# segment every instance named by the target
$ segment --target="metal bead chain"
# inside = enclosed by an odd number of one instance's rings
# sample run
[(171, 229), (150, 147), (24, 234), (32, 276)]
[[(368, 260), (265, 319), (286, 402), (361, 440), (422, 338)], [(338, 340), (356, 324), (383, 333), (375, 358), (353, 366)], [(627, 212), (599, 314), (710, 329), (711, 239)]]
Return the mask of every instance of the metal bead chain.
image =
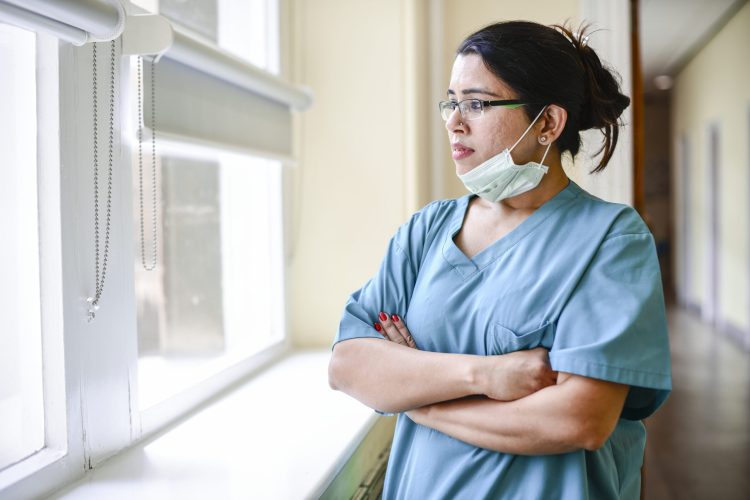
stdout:
[(104, 248), (103, 255), (100, 251), (99, 188), (98, 113), (97, 44), (92, 43), (93, 51), (93, 145), (94, 211), (95, 259), (95, 295), (87, 299), (89, 306), (88, 317), (89, 321), (94, 319), (103, 292), (108, 262), (111, 226), (112, 188), (114, 153), (114, 119), (116, 68), (116, 44), (113, 40), (110, 44), (111, 50), (110, 72), (109, 127), (109, 144), (106, 213)]
[(143, 125), (145, 121), (143, 107), (142, 74), (143, 59), (139, 56), (138, 65), (138, 114), (139, 118), (138, 141), (139, 183), (140, 218), (140, 230), (141, 260), (143, 268), (147, 271), (151, 271), (156, 268), (158, 251), (157, 240), (157, 180), (156, 157), (156, 131), (155, 70), (155, 64), (151, 60), (151, 130), (152, 168), (152, 255), (150, 263), (146, 262), (145, 240), (143, 170), (142, 138), (143, 132)]

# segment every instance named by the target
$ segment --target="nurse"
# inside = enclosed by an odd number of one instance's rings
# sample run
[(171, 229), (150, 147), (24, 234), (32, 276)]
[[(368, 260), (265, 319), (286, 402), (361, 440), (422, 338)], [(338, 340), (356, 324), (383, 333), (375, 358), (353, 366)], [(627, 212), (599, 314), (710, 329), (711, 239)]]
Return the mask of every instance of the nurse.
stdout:
[(459, 199), (433, 202), (412, 216), (392, 237), (380, 269), (346, 304), (329, 366), (330, 385), (380, 412), (399, 413), (385, 481), (384, 499), (638, 499), (646, 435), (642, 420), (657, 410), (671, 390), (671, 373), (662, 287), (652, 234), (632, 207), (598, 200), (568, 179), (562, 167), (561, 154), (578, 154), (581, 130), (596, 129), (604, 134), (597, 172), (605, 168), (618, 142), (618, 118), (629, 103), (611, 72), (603, 66), (583, 34), (527, 22), (502, 22), (471, 34), (458, 49), (445, 102), (439, 103), (457, 173), (471, 194)]

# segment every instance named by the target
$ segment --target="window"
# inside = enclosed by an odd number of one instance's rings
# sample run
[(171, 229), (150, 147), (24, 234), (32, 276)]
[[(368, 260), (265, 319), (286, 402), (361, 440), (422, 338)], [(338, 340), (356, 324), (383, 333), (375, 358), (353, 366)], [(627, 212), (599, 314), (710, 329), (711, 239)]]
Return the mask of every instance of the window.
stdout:
[(187, 2), (183, 0), (159, 0), (159, 12), (204, 37), (216, 43), (223, 49), (259, 67), (274, 73), (279, 73), (279, 63), (278, 6), (276, 2), (265, 0), (200, 0)]
[[(251, 157), (223, 154), (213, 161), (164, 156), (160, 163), (159, 223), (156, 235), (158, 262), (154, 271), (146, 271), (140, 258), (136, 263), (135, 278), (138, 307), (139, 407), (144, 410), (170, 397), (223, 368), (283, 340), (283, 309), (281, 251), (281, 170), (278, 163)], [(152, 244), (145, 244), (147, 266), (151, 265)], [(140, 203), (136, 195), (134, 220), (140, 220)], [(152, 212), (144, 209), (144, 219), (151, 220)]]
[[(128, 24), (114, 4), (106, 0), (80, 1), (74, 15), (55, 17), (63, 7), (49, 1), (22, 7), (0, 0), (0, 19), (28, 29), (0, 25), (0, 148), (5, 156), (0, 164), (0, 230), (13, 236), (0, 246), (0, 319), (0, 497), (22, 498), (43, 496), (180, 417), (285, 351), (282, 198), (282, 164), (291, 157), (291, 108), (304, 109), (311, 99), (302, 91), (269, 72), (279, 69), (277, 7), (275, 0), (205, 0), (196, 2), (139, 0), (140, 7), (153, 10), (158, 6), (202, 34), (203, 38), (175, 37), (179, 50), (168, 51), (156, 65), (157, 158), (150, 157), (149, 128), (144, 126), (143, 162), (138, 161), (137, 130), (152, 111), (148, 91), (141, 102), (147, 112), (142, 122), (137, 116), (137, 56), (121, 56), (122, 45), (106, 41), (97, 43), (97, 76), (94, 80), (94, 50), (88, 36), (117, 40)], [(99, 153), (100, 244), (104, 243), (110, 122), (112, 127), (112, 197), (107, 270), (99, 307), (93, 319), (88, 316), (87, 297), (94, 295), (97, 257), (93, 181), (95, 135)], [(146, 272), (141, 261), (140, 217), (149, 261), (156, 242), (156, 269)], [(145, 176), (145, 206), (140, 206), (139, 166), (157, 177)], [(98, 95), (98, 135), (94, 133), (94, 94)], [(144, 70), (142, 83), (147, 90), (152, 74)], [(110, 97), (115, 107), (110, 121)], [(155, 185), (156, 211), (151, 195)]]
[(0, 66), (3, 70), (0, 86), (0, 148), (3, 153), (3, 160), (0, 164), (0, 212), (4, 215), (0, 220), (0, 231), (6, 236), (0, 247), (0, 322), (0, 334), (0, 469), (29, 456), (44, 447), (44, 430), (40, 298), (38, 217), (37, 202), (35, 37), (33, 33), (0, 23)]
[[(151, 106), (157, 107), (157, 154), (155, 161), (150, 155), (149, 135), (144, 135), (142, 160), (133, 154), (133, 198), (136, 250), (135, 283), (138, 312), (138, 407), (144, 411), (182, 392), (210, 376), (283, 340), (283, 278), (281, 228), (281, 162), (259, 158), (251, 153), (240, 155), (229, 153), (244, 134), (211, 125), (210, 132), (202, 122), (190, 127), (191, 118), (168, 121), (178, 114), (161, 110), (190, 107), (199, 99), (192, 99), (190, 88), (180, 97), (174, 90), (191, 75), (186, 66), (167, 63), (156, 64), (156, 93), (152, 104), (145, 80), (143, 87), (144, 125), (150, 124)], [(278, 31), (274, 22), (275, 3), (266, 1), (208, 0), (193, 2), (163, 0), (158, 3), (160, 13), (241, 58), (268, 69), (278, 69)], [(200, 122), (233, 121), (223, 119), (223, 112), (234, 113), (235, 101), (217, 102)], [(192, 78), (204, 101), (216, 82)], [(195, 147), (195, 141), (208, 137), (213, 143), (208, 153)], [(156, 168), (156, 204), (153, 200), (152, 168)], [(151, 65), (143, 64), (144, 80), (152, 78)], [(148, 172), (143, 178), (144, 188), (141, 194), (140, 172)], [(156, 216), (156, 232), (152, 231)], [(220, 93), (233, 92), (222, 88)]]

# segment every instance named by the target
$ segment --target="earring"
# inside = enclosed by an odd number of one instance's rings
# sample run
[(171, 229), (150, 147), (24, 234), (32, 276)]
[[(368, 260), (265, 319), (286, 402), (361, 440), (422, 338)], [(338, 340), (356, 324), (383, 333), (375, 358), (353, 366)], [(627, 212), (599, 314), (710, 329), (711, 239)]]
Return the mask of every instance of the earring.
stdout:
[(546, 143), (547, 139), (546, 136), (542, 136), (540, 137), (539, 138), (539, 142), (542, 144)]

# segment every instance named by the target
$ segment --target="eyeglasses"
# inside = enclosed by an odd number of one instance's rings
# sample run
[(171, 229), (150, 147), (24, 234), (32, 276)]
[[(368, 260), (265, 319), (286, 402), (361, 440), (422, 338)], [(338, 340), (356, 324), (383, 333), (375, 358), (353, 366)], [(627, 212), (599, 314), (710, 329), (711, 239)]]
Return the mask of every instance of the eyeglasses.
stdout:
[(485, 107), (496, 106), (504, 107), (508, 109), (514, 109), (528, 104), (518, 100), (492, 100), (492, 101), (476, 99), (466, 99), (458, 102), (453, 100), (442, 101), (438, 103), (441, 116), (445, 121), (449, 120), (457, 106), (462, 119), (464, 121), (474, 120), (480, 118), (483, 114)]

